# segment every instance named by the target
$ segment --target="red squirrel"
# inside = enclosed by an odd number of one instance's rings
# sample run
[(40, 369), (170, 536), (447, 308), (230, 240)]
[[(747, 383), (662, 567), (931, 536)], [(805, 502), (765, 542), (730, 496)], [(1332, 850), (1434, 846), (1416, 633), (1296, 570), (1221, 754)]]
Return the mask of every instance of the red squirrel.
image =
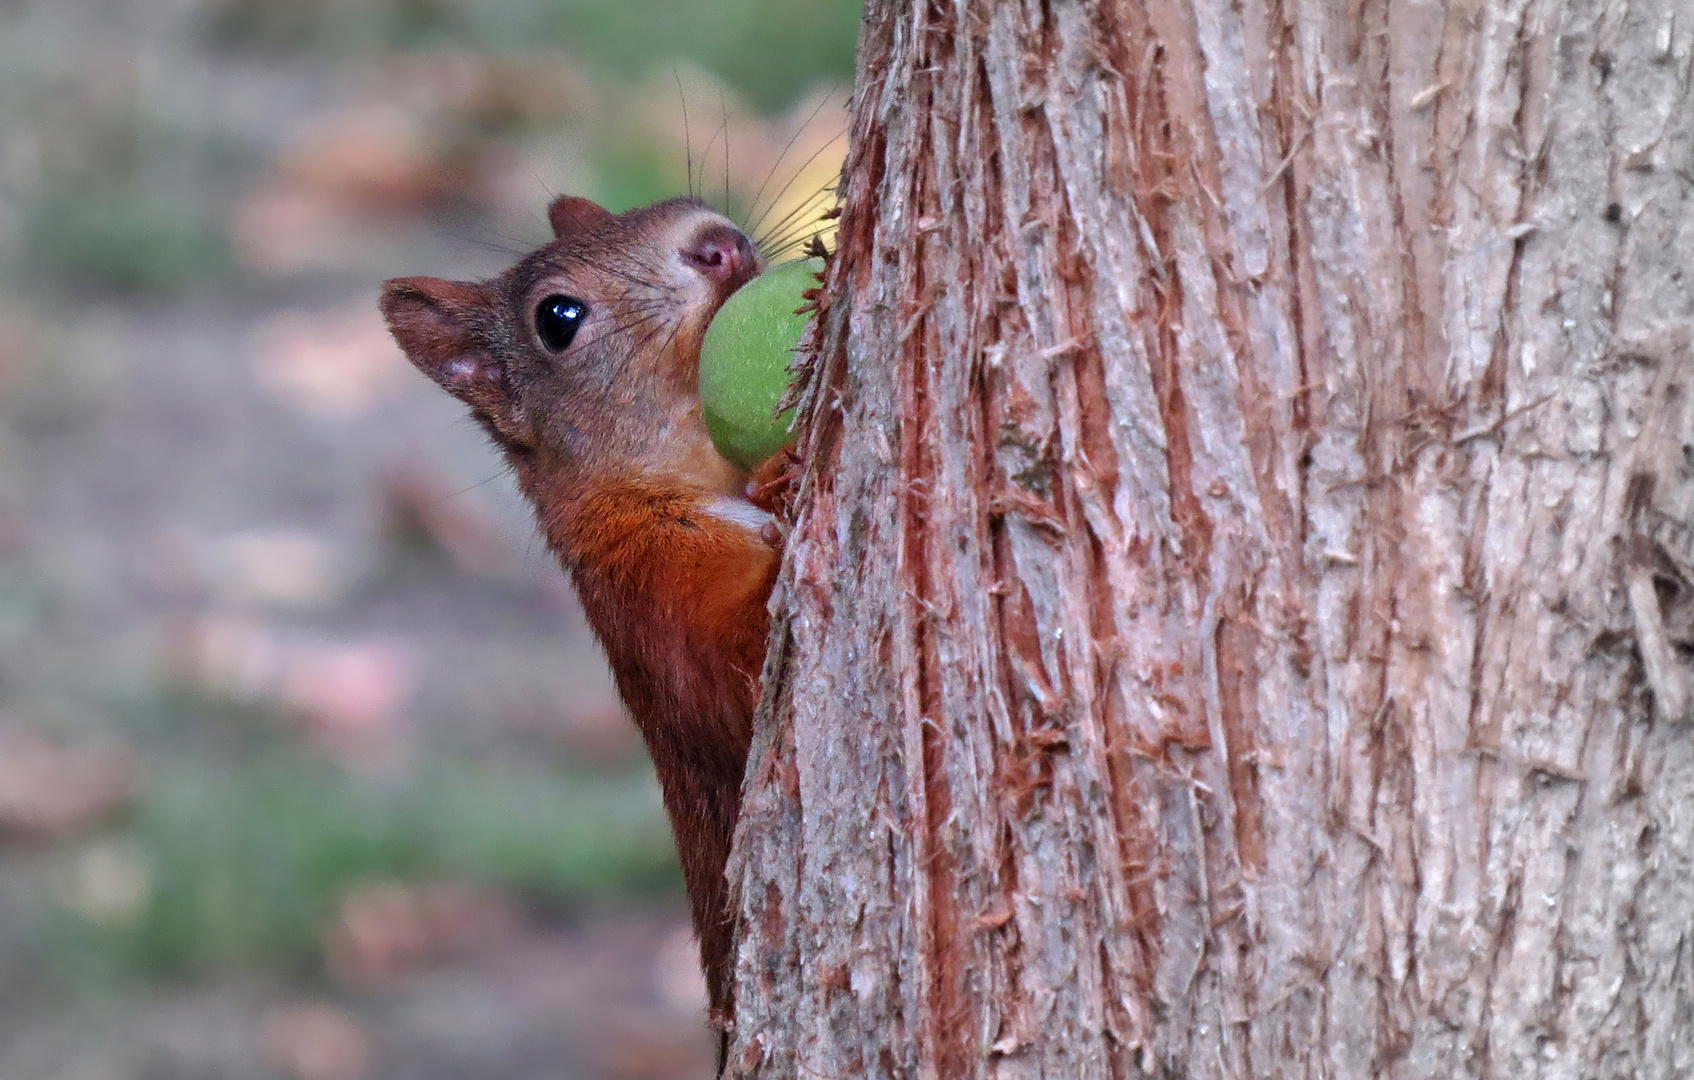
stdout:
[(780, 559), (772, 515), (747, 497), (765, 489), (717, 452), (702, 419), (697, 383), (700, 346), (706, 326), (728, 295), (762, 271), (762, 259), (745, 233), (697, 199), (675, 199), (615, 215), (590, 200), (566, 196), (548, 209), (556, 239), (491, 281), (473, 283), (418, 277), (387, 281), (380, 305), (396, 340), (415, 367), (463, 402), (503, 452), (550, 546), (567, 569), (654, 763), (680, 857), (714, 1017), (722, 1028), (729, 1021), (732, 930), (724, 874), (739, 803), (768, 628), (767, 602)]

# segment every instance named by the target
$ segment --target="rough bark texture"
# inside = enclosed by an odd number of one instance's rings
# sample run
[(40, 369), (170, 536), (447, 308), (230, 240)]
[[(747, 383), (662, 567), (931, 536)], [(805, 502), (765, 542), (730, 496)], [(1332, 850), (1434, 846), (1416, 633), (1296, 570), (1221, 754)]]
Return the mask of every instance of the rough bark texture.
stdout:
[(919, 3), (871, 0), (863, 33), (842, 236), (810, 370), (802, 512), (773, 605), (778, 617), (732, 880), (742, 923), (731, 1075), (751, 1077), (1677, 1077), (1694, 1075), (1694, 737), (1690, 725), (1690, 566), (1694, 564), (1694, 11), (1685, 0), (1179, 0)]

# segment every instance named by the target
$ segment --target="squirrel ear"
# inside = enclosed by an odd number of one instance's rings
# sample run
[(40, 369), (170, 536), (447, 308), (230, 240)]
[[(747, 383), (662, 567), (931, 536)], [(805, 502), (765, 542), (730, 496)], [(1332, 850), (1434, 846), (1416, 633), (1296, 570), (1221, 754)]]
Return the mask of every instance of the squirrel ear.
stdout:
[(412, 364), (443, 388), (503, 429), (510, 424), (511, 405), (502, 367), (476, 330), (486, 322), (486, 314), (498, 301), (485, 285), (424, 277), (392, 279), (384, 284), (380, 305), (392, 334)]
[(590, 199), (566, 195), (555, 199), (549, 207), (548, 216), (556, 237), (562, 237), (568, 232), (592, 228), (611, 221), (615, 215)]

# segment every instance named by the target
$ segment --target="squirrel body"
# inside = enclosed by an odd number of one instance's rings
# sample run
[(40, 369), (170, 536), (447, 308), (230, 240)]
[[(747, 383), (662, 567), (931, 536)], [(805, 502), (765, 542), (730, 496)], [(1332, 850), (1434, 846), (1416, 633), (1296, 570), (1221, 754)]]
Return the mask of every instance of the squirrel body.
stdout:
[(654, 765), (681, 861), (714, 1017), (721, 1026), (730, 1021), (732, 924), (723, 873), (736, 819), (768, 629), (766, 605), (780, 560), (769, 514), (746, 497), (748, 474), (715, 451), (700, 413), (698, 356), (706, 325), (726, 297), (763, 269), (752, 243), (733, 224), (695, 199), (676, 199), (615, 215), (588, 200), (564, 196), (548, 209), (556, 239), (486, 283), (409, 277), (386, 282), (381, 304), (394, 337), (416, 367), (465, 403), (506, 457), (549, 545), (569, 573)]
[(730, 1006), (730, 956), (733, 935), (724, 872), (736, 820), (768, 630), (766, 605), (778, 567), (778, 554), (761, 538), (761, 527), (725, 514), (761, 515), (749, 502), (724, 510), (725, 496), (660, 488), (637, 482), (609, 484), (597, 489), (569, 524), (544, 526), (554, 547), (572, 552), (572, 577), (585, 612), (606, 652), (622, 699), (641, 731), (655, 769), (677, 845), (713, 1010), (720, 1022), (728, 1019)]

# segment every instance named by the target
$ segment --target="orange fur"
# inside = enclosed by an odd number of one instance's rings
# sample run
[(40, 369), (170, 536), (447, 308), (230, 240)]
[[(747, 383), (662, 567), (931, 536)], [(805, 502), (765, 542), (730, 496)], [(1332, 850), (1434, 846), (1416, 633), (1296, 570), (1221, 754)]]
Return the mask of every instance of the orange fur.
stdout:
[(717, 493), (631, 479), (599, 483), (579, 497), (535, 498), (549, 542), (569, 568), (587, 616), (603, 644), (619, 688), (652, 756), (679, 850), (713, 1008), (723, 1016), (729, 1008), (732, 928), (723, 875), (736, 819), (768, 629), (766, 605), (778, 566), (778, 553), (747, 528), (718, 518), (704, 509)]

